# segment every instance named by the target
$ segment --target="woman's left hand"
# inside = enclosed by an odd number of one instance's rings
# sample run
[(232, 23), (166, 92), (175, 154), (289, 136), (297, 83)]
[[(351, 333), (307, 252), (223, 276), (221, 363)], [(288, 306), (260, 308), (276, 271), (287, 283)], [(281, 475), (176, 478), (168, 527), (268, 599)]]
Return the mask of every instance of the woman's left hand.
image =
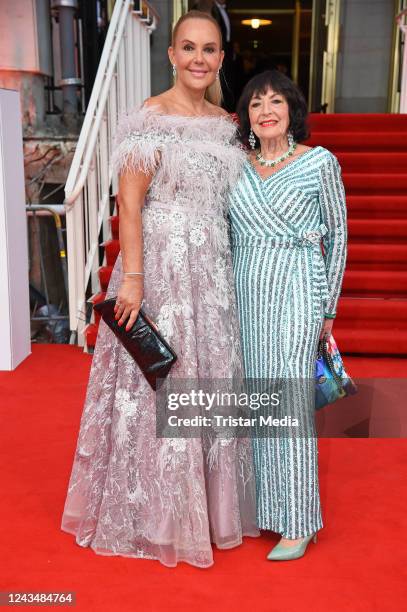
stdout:
[(325, 336), (329, 337), (331, 335), (332, 331), (333, 323), (333, 319), (327, 318), (329, 319), (325, 318), (324, 319), (320, 335), (320, 340), (322, 340)]

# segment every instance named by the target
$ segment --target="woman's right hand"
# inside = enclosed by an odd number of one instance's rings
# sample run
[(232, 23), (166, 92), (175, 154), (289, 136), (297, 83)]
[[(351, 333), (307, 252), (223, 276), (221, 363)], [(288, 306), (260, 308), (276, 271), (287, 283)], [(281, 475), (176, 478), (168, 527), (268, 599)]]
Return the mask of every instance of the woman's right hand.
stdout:
[(115, 313), (115, 317), (118, 322), (118, 325), (121, 325), (129, 318), (128, 322), (125, 328), (127, 332), (133, 325), (140, 310), (143, 298), (143, 277), (141, 276), (124, 278), (118, 291), (116, 304), (114, 309)]

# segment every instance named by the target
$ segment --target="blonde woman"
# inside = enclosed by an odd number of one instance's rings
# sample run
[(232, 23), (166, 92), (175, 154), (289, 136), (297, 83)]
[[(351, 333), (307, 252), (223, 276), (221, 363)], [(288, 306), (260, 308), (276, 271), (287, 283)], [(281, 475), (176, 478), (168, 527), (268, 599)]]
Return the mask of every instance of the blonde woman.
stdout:
[[(116, 319), (130, 328), (142, 304), (179, 357), (169, 376), (188, 379), (229, 378), (242, 374), (242, 364), (228, 237), (226, 191), (235, 183), (245, 157), (235, 142), (235, 125), (220, 107), (218, 76), (223, 56), (220, 28), (210, 15), (193, 11), (182, 17), (175, 27), (169, 55), (176, 77), (175, 85), (120, 121), (113, 161), (119, 173), (120, 231), (120, 253), (113, 270), (107, 297), (117, 296)], [(75, 535), (78, 544), (101, 554), (157, 559), (169, 567), (183, 561), (202, 568), (213, 565), (212, 541), (221, 549), (241, 545), (243, 535), (256, 536), (254, 478), (250, 443), (245, 440), (222, 440), (215, 445), (207, 445), (204, 438), (157, 438), (156, 433), (156, 397), (136, 365), (108, 328), (101, 321), (61, 528)]]

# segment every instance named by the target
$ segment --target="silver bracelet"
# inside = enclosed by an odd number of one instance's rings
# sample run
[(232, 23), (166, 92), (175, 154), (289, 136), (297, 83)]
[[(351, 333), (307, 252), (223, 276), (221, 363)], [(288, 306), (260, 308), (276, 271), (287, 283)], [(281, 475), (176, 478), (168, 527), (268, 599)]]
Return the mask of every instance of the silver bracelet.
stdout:
[(129, 276), (135, 276), (139, 275), (144, 276), (144, 273), (142, 272), (123, 272), (123, 275), (126, 276), (126, 275)]

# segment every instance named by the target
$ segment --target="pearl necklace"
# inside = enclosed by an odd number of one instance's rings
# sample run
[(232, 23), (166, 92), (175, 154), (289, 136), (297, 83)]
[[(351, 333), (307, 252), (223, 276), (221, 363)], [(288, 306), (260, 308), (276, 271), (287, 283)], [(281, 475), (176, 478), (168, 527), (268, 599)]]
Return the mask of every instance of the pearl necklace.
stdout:
[(269, 167), (273, 167), (280, 163), (284, 161), (289, 157), (293, 155), (294, 152), (297, 147), (297, 143), (292, 141), (290, 144), (289, 149), (281, 156), (274, 160), (266, 160), (262, 155), (260, 150), (256, 157), (257, 161), (263, 166)]

